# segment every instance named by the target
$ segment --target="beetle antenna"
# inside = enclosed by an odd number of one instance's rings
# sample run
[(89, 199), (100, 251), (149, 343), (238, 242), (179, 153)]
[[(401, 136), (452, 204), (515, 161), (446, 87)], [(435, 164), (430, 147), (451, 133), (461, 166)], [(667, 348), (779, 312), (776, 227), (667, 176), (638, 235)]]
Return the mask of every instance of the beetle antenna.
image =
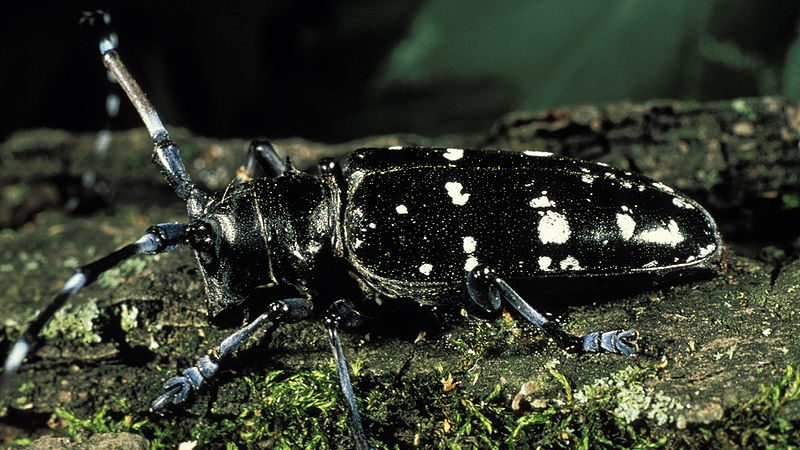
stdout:
[[(113, 119), (118, 115), (120, 100), (116, 87), (117, 81), (111, 72), (107, 72), (108, 83), (107, 84), (107, 94), (105, 103), (106, 115), (104, 128), (98, 132), (95, 142), (95, 152), (102, 156), (106, 155), (110, 146), (111, 140), (111, 128)], [(88, 25), (98, 30), (101, 36), (107, 36), (112, 39), (117, 40), (116, 35), (111, 26), (111, 15), (108, 11), (100, 10), (83, 12), (80, 21), (81, 25)]]
[(78, 268), (48, 305), (42, 310), (12, 347), (4, 362), (2, 378), (0, 380), (0, 391), (4, 390), (12, 376), (17, 372), (28, 353), (35, 347), (39, 340), (39, 335), (42, 330), (59, 309), (63, 307), (69, 298), (82, 288), (92, 283), (103, 273), (135, 255), (142, 254), (152, 255), (169, 252), (185, 242), (186, 225), (175, 223), (163, 223), (150, 227), (141, 238), (93, 262)]
[(118, 45), (118, 38), (115, 32), (109, 30), (102, 35), (99, 45), (100, 52), (105, 66), (123, 89), (143, 121), (150, 135), (154, 145), (153, 161), (165, 177), (167, 182), (175, 191), (180, 198), (187, 202), (187, 206), (190, 217), (197, 217), (202, 211), (208, 200), (207, 195), (198, 188), (192, 181), (187, 171), (180, 155), (180, 149), (170, 138), (158, 114), (136, 81), (121, 60), (116, 50)]

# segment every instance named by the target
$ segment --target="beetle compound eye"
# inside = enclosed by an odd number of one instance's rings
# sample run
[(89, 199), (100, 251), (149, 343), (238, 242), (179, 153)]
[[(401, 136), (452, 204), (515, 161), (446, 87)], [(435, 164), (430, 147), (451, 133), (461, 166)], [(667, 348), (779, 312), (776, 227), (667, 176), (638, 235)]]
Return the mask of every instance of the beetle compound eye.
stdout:
[(209, 225), (203, 222), (197, 222), (190, 224), (187, 230), (187, 240), (189, 245), (194, 249), (200, 251), (207, 251), (211, 249), (214, 243), (213, 238), (213, 233)]

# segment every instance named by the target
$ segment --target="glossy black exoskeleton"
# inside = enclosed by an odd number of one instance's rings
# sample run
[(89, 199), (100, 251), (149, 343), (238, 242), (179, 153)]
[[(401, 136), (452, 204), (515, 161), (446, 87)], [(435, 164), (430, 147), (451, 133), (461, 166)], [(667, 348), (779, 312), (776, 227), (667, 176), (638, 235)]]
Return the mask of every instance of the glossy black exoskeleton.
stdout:
[(154, 142), (154, 162), (188, 208), (188, 224), (168, 223), (151, 226), (139, 240), (78, 270), (14, 346), (5, 363), (4, 380), (18, 369), (44, 325), (69, 297), (106, 270), (133, 255), (163, 253), (185, 244), (193, 249), (204, 280), (209, 313), (213, 319), (254, 300), (262, 286), (289, 286), (293, 294), (262, 307), (260, 315), (198, 360), (196, 365), (164, 383), (164, 393), (153, 402), (154, 410), (180, 403), (215, 375), (222, 360), (262, 326), (322, 316), (326, 325), (357, 448), (368, 448), (338, 333), (340, 327), (356, 324), (360, 320), (352, 299), (339, 299), (338, 284), (358, 285), (362, 297), (387, 302), (402, 298), (433, 306), (459, 305), (470, 299), (489, 312), (506, 303), (550, 336), (563, 349), (575, 352), (607, 352), (633, 355), (637, 351), (635, 330), (594, 331), (577, 338), (539, 314), (512, 286), (526, 281), (583, 283), (597, 280), (621, 282), (640, 276), (653, 278), (713, 269), (723, 249), (713, 220), (699, 204), (666, 186), (642, 176), (598, 164), (536, 152), (417, 148), (360, 149), (351, 154), (343, 172), (334, 160), (321, 160), (319, 178), (285, 165), (268, 142), (253, 142), (243, 174), (221, 195), (206, 193), (193, 184), (159, 117), (116, 54), (116, 36), (108, 34), (100, 46), (105, 65), (119, 81), (143, 119)]

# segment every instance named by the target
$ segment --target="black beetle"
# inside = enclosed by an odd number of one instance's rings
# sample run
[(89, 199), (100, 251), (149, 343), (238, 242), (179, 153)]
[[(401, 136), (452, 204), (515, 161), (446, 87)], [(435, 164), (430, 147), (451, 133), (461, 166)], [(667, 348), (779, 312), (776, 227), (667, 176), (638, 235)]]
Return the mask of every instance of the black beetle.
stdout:
[[(353, 435), (358, 449), (368, 448), (338, 333), (339, 328), (360, 322), (352, 302), (339, 297), (338, 283), (356, 283), (364, 297), (386, 302), (402, 298), (426, 305), (452, 305), (469, 298), (486, 311), (497, 311), (504, 301), (550, 336), (563, 350), (636, 354), (636, 332), (632, 330), (594, 331), (580, 337), (569, 335), (530, 306), (510, 285), (531, 279), (544, 283), (630, 280), (640, 276), (654, 278), (712, 269), (723, 250), (714, 220), (698, 203), (666, 186), (645, 177), (599, 164), (534, 152), (417, 148), (360, 149), (350, 155), (344, 172), (333, 159), (320, 160), (320, 177), (310, 176), (283, 162), (269, 143), (258, 140), (251, 145), (245, 170), (223, 195), (208, 194), (193, 184), (159, 117), (116, 54), (116, 35), (107, 33), (100, 44), (103, 61), (122, 86), (143, 119), (154, 142), (154, 161), (178, 196), (187, 203), (189, 222), (152, 225), (138, 241), (79, 269), (13, 347), (4, 365), (4, 380), (17, 370), (45, 324), (69, 297), (108, 269), (135, 254), (159, 254), (187, 244), (193, 249), (204, 280), (209, 313), (216, 318), (248, 301), (261, 285), (291, 286), (296, 294), (268, 304), (257, 318), (231, 335), (189, 369), (164, 383), (164, 393), (151, 404), (156, 409), (183, 402), (215, 374), (222, 360), (265, 324), (324, 317), (343, 393), (350, 412)], [(345, 279), (331, 281), (331, 264), (347, 267)]]

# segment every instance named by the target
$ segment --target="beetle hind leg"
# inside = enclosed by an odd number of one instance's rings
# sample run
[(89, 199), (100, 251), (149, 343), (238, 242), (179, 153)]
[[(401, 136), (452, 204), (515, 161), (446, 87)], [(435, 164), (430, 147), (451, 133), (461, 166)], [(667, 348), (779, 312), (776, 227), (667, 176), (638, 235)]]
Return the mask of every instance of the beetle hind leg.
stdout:
[(626, 356), (633, 356), (638, 352), (637, 339), (639, 333), (635, 330), (596, 331), (588, 333), (581, 337), (575, 336), (565, 332), (558, 324), (546, 318), (529, 304), (512, 288), (501, 278), (490, 269), (479, 265), (472, 269), (467, 276), (467, 289), (472, 300), (482, 308), (489, 312), (499, 309), (503, 299), (527, 320), (537, 326), (556, 342), (559, 347), (570, 352), (581, 353), (598, 353), (605, 352), (622, 354)]

